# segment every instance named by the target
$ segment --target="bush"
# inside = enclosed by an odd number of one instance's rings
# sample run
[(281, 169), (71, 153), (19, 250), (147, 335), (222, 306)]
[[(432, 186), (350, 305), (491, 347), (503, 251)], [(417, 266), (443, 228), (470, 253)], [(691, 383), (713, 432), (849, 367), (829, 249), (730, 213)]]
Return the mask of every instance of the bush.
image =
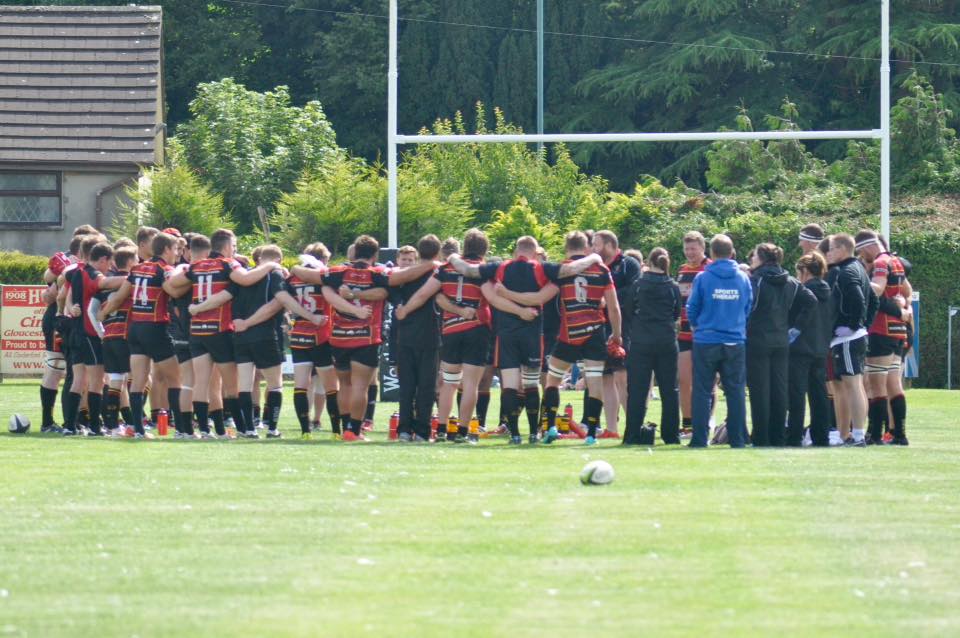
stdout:
[(186, 158), (207, 184), (223, 195), (227, 208), (238, 219), (240, 229), (245, 232), (258, 225), (257, 206), (270, 212), (283, 193), (289, 192), (305, 171), (314, 171), (343, 155), (336, 143), (334, 130), (327, 119), (319, 102), (312, 101), (301, 107), (292, 106), (288, 88), (280, 86), (265, 94), (252, 91), (228, 78), (217, 82), (199, 84), (197, 96), (189, 105), (192, 119), (178, 127), (176, 138), (182, 142)]
[[(301, 179), (293, 192), (283, 195), (270, 222), (278, 228), (275, 239), (286, 251), (300, 251), (304, 245), (313, 241), (323, 241), (333, 253), (345, 254), (347, 247), (359, 234), (370, 234), (383, 241), (387, 235), (387, 181), (377, 166), (369, 166), (359, 159), (341, 159), (329, 164), (323, 171)], [(462, 194), (454, 193), (445, 198), (435, 188), (405, 171), (398, 178), (398, 243), (415, 243), (423, 234), (434, 233), (441, 237), (462, 234), (472, 217)]]
[[(607, 182), (601, 178), (588, 176), (581, 171), (564, 145), (552, 146), (553, 163), (549, 163), (547, 152), (539, 153), (532, 145), (524, 144), (479, 143), (475, 144), (420, 144), (416, 151), (405, 155), (401, 170), (439, 190), (442, 198), (447, 199), (459, 195), (464, 196), (469, 207), (476, 211), (474, 223), (481, 226), (493, 221), (497, 211), (507, 211), (522, 197), (540, 222), (567, 226), (585, 197), (593, 195), (603, 196), (607, 191)], [(495, 108), (495, 129), (489, 132), (484, 124), (486, 117), (484, 105), (477, 103), (475, 134), (493, 133), (502, 134), (522, 133), (522, 129), (507, 122), (502, 112)], [(458, 112), (452, 120), (438, 120), (430, 131), (424, 130), (420, 134), (469, 134), (462, 115)]]
[(34, 285), (43, 284), (43, 275), (47, 267), (48, 259), (41, 256), (28, 255), (15, 251), (13, 252), (0, 252), (0, 284), (7, 285)]
[(150, 187), (143, 190), (136, 184), (126, 187), (126, 194), (131, 204), (122, 204), (111, 225), (111, 233), (115, 238), (122, 236), (133, 238), (139, 226), (146, 225), (162, 229), (172, 227), (180, 230), (209, 234), (220, 228), (233, 228), (233, 221), (224, 214), (222, 196), (215, 193), (198, 179), (184, 164), (170, 164), (149, 169), (144, 173)]
[(541, 224), (526, 199), (521, 197), (517, 200), (515, 204), (505, 211), (494, 211), (493, 221), (485, 227), (490, 242), (492, 254), (500, 254), (505, 256), (513, 252), (517, 238), (526, 235), (534, 237), (542, 247), (555, 257), (559, 257), (562, 247), (562, 237), (556, 224), (551, 223)]

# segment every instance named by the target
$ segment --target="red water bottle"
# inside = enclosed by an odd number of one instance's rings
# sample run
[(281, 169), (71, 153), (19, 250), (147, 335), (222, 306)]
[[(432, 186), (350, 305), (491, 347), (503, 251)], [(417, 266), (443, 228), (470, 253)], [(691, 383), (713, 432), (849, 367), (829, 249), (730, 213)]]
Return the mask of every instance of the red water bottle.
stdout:
[(439, 426), (439, 420), (437, 414), (433, 414), (432, 417), (430, 427), (430, 439), (432, 440), (436, 438), (437, 434), (437, 430)]
[(572, 404), (566, 403), (564, 410), (564, 417), (568, 423), (572, 423), (574, 414)]
[(398, 436), (399, 414), (395, 411), (391, 416), (389, 420), (389, 435), (388, 433), (389, 440), (397, 440)]
[(168, 432), (169, 422), (169, 415), (168, 411), (164, 410), (160, 410), (157, 417), (157, 432), (159, 436), (167, 436)]

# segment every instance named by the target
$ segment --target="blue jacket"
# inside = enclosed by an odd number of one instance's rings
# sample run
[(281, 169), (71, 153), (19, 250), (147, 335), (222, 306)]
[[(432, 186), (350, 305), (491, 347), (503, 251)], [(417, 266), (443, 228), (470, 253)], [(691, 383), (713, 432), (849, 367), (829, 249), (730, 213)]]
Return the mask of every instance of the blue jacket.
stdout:
[(695, 278), (687, 304), (687, 315), (693, 330), (694, 343), (715, 344), (744, 343), (746, 339), (746, 327), (753, 300), (752, 287), (748, 276), (740, 270), (735, 260), (726, 259), (716, 261), (709, 265)]

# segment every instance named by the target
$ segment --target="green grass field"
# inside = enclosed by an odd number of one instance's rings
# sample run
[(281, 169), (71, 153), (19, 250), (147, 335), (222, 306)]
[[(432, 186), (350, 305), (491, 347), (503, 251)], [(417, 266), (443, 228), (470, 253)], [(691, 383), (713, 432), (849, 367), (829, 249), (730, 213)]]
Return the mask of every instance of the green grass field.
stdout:
[[(0, 636), (677, 636), (716, 635), (947, 636), (960, 634), (960, 445), (956, 431), (960, 394), (916, 390), (908, 393), (910, 448), (747, 450), (625, 449), (607, 441), (592, 450), (568, 441), (549, 448), (509, 448), (499, 439), (478, 446), (402, 446), (381, 441), (393, 403), (378, 406), (376, 443), (299, 442), (289, 396), (284, 408), (284, 441), (131, 441), (0, 436)], [(15, 410), (39, 423), (38, 387), (33, 382), (5, 382), (0, 387), (3, 422)], [(578, 483), (578, 470), (593, 457), (613, 463), (618, 480), (606, 487), (584, 487)]]

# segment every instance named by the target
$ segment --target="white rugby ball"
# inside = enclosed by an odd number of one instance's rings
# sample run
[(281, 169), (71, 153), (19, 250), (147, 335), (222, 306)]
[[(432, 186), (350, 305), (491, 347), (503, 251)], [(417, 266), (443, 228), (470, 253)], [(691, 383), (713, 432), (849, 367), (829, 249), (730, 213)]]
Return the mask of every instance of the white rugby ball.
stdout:
[(611, 483), (615, 477), (614, 468), (608, 462), (601, 460), (594, 460), (585, 465), (580, 474), (580, 480), (583, 485), (603, 485)]
[(30, 427), (30, 423), (29, 419), (22, 415), (18, 414), (14, 414), (10, 416), (9, 423), (9, 432), (15, 434), (24, 434), (28, 432)]

